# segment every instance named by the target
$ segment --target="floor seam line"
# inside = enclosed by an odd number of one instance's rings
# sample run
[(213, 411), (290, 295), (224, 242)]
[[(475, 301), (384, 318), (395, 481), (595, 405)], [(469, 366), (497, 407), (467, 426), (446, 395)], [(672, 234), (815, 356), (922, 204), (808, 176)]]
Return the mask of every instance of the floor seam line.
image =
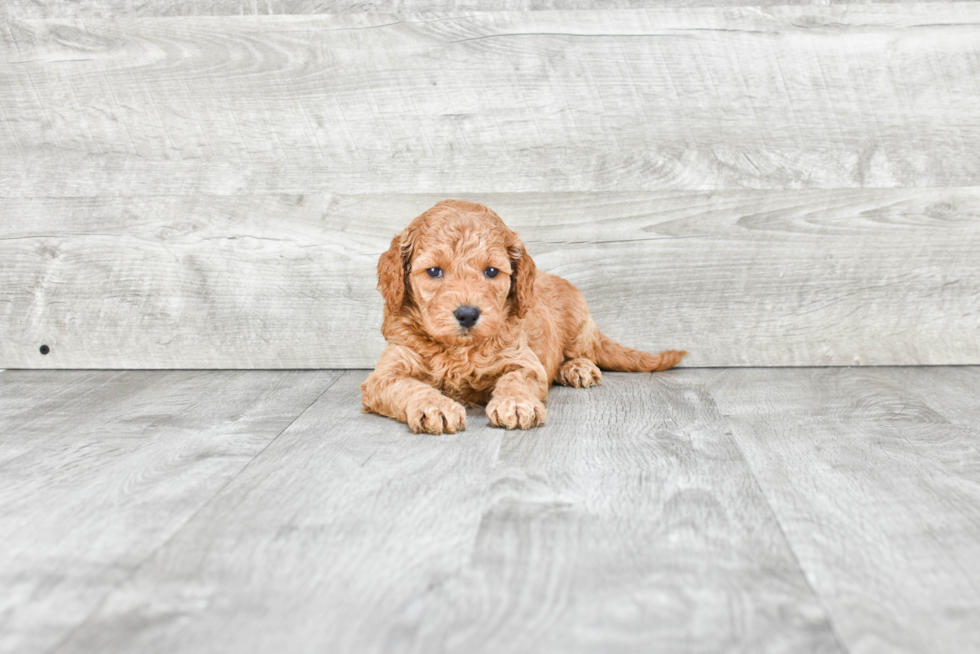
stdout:
[(46, 652), (53, 654), (63, 647), (71, 640), (73, 636), (89, 623), (105, 604), (110, 596), (130, 580), (150, 561), (161, 551), (169, 545), (204, 509), (209, 506), (248, 468), (328, 391), (341, 379), (346, 376), (348, 370), (341, 370), (341, 374), (331, 381), (325, 389), (287, 425), (277, 434), (239, 470), (224, 483), (167, 538), (157, 547), (134, 566), (128, 574), (104, 594), (88, 615)]
[(823, 598), (815, 589), (799, 557), (786, 533), (782, 523), (762, 485), (759, 480), (755, 470), (750, 463), (736, 437), (734, 428), (731, 422), (731, 417), (722, 413), (712, 389), (705, 382), (704, 387), (720, 416), (724, 418), (727, 429), (727, 435), (735, 448), (749, 473), (753, 484), (759, 493), (781, 536), (786, 544), (793, 561), (796, 565), (807, 588), (815, 599), (822, 610), (833, 638), (839, 649), (844, 654), (850, 654), (850, 650), (846, 645), (838, 631), (834, 620), (825, 603)]

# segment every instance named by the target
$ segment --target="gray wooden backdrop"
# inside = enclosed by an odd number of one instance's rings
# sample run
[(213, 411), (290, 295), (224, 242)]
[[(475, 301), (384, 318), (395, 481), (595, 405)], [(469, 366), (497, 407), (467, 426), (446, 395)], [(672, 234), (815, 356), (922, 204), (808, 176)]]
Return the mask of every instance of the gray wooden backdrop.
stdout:
[(980, 364), (980, 3), (785, 4), (730, 2), (616, 2), (597, 12), (595, 0), (468, 2), (316, 2), (300, 0), (212, 0), (151, 3), (137, 0), (4, 0), (0, 19), (0, 367), (223, 368), (371, 367), (383, 346), (374, 264), (394, 233), (438, 199), (457, 197), (486, 202), (522, 235), (539, 266), (580, 286), (602, 330), (634, 348), (688, 348), (690, 366)]

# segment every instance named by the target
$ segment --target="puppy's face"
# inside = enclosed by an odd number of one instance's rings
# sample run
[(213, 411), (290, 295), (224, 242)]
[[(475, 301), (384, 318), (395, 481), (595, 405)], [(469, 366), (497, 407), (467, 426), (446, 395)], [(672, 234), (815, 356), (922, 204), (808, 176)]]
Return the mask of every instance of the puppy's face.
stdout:
[(510, 293), (512, 268), (506, 247), (500, 239), (477, 223), (454, 225), (438, 239), (422, 239), (412, 260), (409, 275), (409, 293), (420, 314), (423, 329), (432, 339), (451, 345), (482, 341), (499, 331), (508, 313), (508, 297)]
[[(390, 248), (379, 260), (379, 288), (385, 297), (387, 315), (402, 315), (412, 318), (430, 338), (446, 345), (463, 345), (481, 342), (497, 333), (509, 319), (522, 318), (532, 299), (535, 273), (534, 265), (516, 234), (507, 228), (496, 214), (482, 205), (460, 201), (444, 201), (418, 217), (393, 241)], [(406, 306), (415, 310), (401, 311)]]

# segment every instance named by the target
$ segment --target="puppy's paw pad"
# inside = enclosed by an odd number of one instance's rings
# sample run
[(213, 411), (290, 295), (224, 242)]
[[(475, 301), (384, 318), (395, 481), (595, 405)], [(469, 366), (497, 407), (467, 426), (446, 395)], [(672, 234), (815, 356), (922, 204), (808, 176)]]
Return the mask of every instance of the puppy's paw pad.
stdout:
[(486, 410), (491, 426), (509, 429), (527, 429), (544, 424), (546, 415), (544, 404), (535, 398), (524, 398), (518, 399), (507, 397), (498, 398), (494, 397), (488, 404)]
[(466, 412), (464, 407), (459, 403), (444, 396), (439, 399), (429, 399), (409, 407), (407, 413), (407, 423), (414, 433), (428, 433), (438, 435), (444, 433), (455, 433), (466, 429)]
[(578, 388), (586, 388), (599, 385), (601, 382), (602, 373), (593, 361), (583, 358), (578, 358), (567, 361), (563, 363), (558, 372), (557, 381), (563, 385)]

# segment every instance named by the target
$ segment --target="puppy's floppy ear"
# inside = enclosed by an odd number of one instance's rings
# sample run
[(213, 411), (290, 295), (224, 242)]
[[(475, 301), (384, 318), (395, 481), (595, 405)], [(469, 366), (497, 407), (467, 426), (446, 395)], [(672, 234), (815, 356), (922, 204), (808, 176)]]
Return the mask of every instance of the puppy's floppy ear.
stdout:
[(519, 319), (524, 317), (533, 300), (534, 294), (534, 285), (536, 274), (536, 267), (533, 260), (527, 253), (524, 244), (518, 240), (508, 248), (512, 268), (510, 297), (514, 304), (515, 313)]
[(379, 258), (378, 269), (378, 289), (384, 298), (387, 310), (395, 314), (399, 312), (405, 301), (410, 267), (416, 244), (420, 237), (422, 229), (414, 220), (403, 232), (392, 239), (389, 249)]
[(398, 234), (393, 238), (389, 249), (381, 255), (378, 264), (378, 288), (384, 299), (387, 310), (393, 314), (397, 314), (400, 310), (403, 303), (405, 292), (405, 282), (406, 272), (401, 243), (402, 235)]

